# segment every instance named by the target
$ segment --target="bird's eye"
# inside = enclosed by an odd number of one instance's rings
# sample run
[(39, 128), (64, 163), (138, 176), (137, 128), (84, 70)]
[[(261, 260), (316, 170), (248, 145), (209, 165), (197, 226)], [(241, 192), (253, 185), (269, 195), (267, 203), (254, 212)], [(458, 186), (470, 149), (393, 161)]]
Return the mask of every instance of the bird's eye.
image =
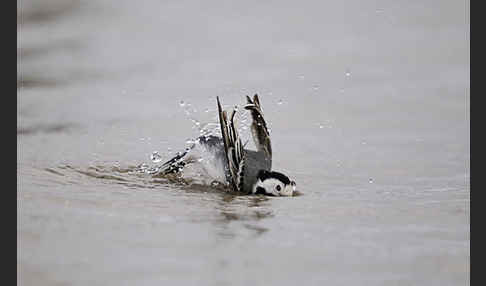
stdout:
[(280, 191), (281, 190), (281, 186), (279, 185), (277, 185), (276, 188), (277, 191)]

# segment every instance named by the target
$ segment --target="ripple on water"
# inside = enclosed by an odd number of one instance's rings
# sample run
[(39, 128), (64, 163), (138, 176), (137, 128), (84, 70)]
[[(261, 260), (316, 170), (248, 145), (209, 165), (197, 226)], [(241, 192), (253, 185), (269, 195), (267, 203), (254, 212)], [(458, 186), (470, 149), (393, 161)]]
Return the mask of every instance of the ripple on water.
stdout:
[[(141, 164), (137, 166), (127, 166), (123, 167), (118, 165), (96, 165), (85, 167), (67, 165), (63, 165), (53, 168), (43, 168), (44, 171), (57, 176), (65, 178), (65, 183), (76, 184), (82, 184), (88, 182), (84, 179), (91, 180), (95, 180), (107, 184), (116, 184), (135, 189), (139, 188), (152, 189), (163, 186), (172, 189), (177, 189), (182, 190), (188, 193), (216, 193), (228, 195), (227, 200), (233, 200), (238, 197), (243, 198), (251, 197), (253, 205), (249, 206), (254, 206), (266, 201), (270, 198), (262, 195), (254, 195), (248, 196), (230, 193), (227, 185), (221, 182), (213, 181), (207, 183), (197, 177), (185, 177), (178, 173), (164, 174), (158, 172), (160, 166), (155, 166), (151, 167), (146, 164)], [(293, 196), (301, 196), (303, 193), (296, 191)]]

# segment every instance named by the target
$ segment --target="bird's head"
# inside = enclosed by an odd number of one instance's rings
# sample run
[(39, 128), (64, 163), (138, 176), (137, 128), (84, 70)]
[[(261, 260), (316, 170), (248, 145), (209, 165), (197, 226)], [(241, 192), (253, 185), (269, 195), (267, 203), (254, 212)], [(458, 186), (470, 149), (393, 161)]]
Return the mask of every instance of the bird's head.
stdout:
[(296, 189), (296, 185), (295, 181), (290, 180), (287, 176), (281, 173), (273, 171), (260, 170), (257, 175), (257, 180), (253, 187), (252, 194), (260, 194), (272, 196), (292, 196)]

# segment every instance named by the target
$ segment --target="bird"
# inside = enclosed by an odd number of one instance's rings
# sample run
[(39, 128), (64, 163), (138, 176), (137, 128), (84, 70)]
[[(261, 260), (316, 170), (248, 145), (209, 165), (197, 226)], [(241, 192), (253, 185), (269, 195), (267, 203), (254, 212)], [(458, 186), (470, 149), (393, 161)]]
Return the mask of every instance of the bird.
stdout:
[(230, 115), (222, 109), (218, 95), (216, 98), (217, 102), (219, 122), (221, 131), (221, 137), (211, 135), (198, 137), (190, 147), (186, 148), (184, 152), (180, 152), (174, 157), (161, 165), (158, 172), (163, 175), (182, 172), (188, 165), (203, 161), (205, 162), (203, 168), (207, 175), (215, 178), (229, 187), (230, 191), (237, 194), (250, 195), (283, 196), (292, 196), (296, 190), (296, 183), (283, 173), (272, 170), (272, 148), (270, 136), (263, 114), (258, 94), (254, 94), (253, 98), (246, 96), (247, 102), (244, 109), (249, 111), (252, 119), (251, 128), (251, 134), (257, 150), (246, 149), (242, 142), (236, 126), (235, 115), (237, 111), (237, 106), (233, 109)]

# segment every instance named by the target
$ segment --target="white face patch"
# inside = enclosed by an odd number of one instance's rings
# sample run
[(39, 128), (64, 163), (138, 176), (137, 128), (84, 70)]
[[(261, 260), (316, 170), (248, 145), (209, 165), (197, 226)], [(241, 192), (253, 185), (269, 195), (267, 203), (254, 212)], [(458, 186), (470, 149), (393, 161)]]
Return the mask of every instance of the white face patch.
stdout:
[(270, 195), (270, 194), (276, 196), (292, 196), (294, 187), (289, 184), (290, 185), (286, 185), (281, 181), (277, 179), (273, 178), (267, 178), (266, 180), (262, 181), (259, 179), (255, 184), (253, 187), (252, 192), (254, 194), (258, 192), (259, 188), (263, 188), (265, 194)]
[(289, 184), (290, 185), (286, 185), (284, 189), (280, 192), (281, 194), (281, 196), (292, 196), (295, 189), (295, 186), (293, 186)]

